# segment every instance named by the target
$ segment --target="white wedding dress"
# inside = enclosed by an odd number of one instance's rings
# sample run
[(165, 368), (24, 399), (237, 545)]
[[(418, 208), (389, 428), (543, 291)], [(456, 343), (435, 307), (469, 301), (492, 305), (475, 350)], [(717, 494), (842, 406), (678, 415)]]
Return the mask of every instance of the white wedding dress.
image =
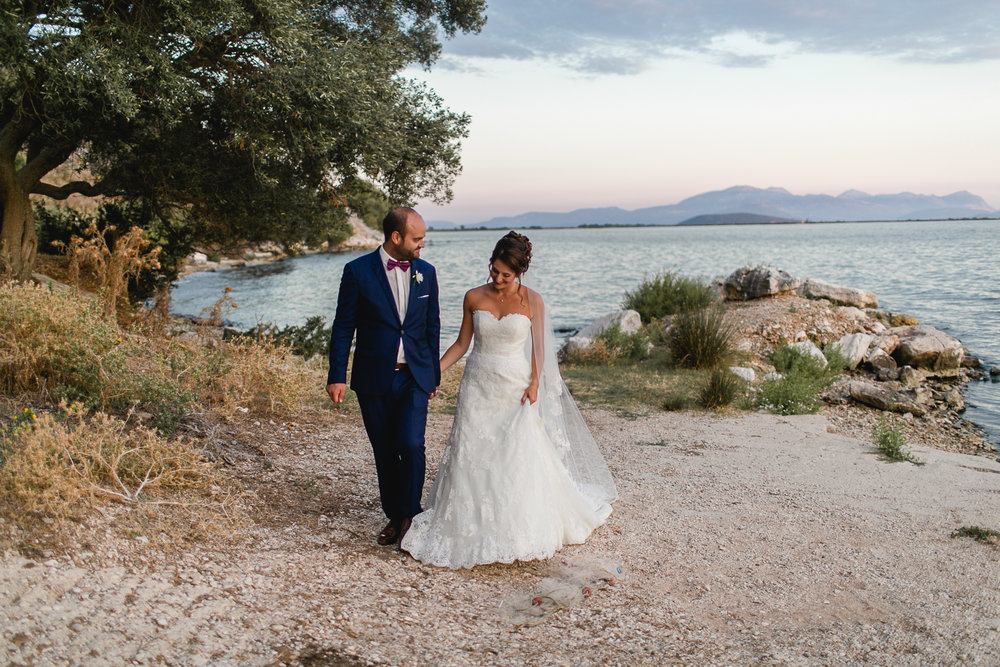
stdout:
[[(473, 311), (474, 346), (466, 364), (458, 396), (455, 419), (426, 510), (415, 517), (400, 547), (422, 562), (449, 568), (471, 567), (478, 564), (549, 558), (563, 545), (581, 543), (609, 516), (615, 494), (575, 480), (566, 465), (573, 466), (567, 447), (560, 447), (549, 437), (537, 404), (521, 403), (521, 398), (531, 379), (531, 366), (525, 351), (531, 332), (531, 320), (523, 314), (509, 314), (499, 319), (487, 311)], [(606, 486), (614, 487), (608, 472)], [(608, 471), (600, 458), (604, 474)]]

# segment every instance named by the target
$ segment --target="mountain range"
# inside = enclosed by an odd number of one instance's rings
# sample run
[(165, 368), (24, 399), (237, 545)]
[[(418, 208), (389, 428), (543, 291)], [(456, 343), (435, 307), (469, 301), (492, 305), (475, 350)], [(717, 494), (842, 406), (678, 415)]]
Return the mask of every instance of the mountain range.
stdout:
[[(463, 225), (467, 228), (501, 228), (568, 227), (606, 225), (745, 224), (767, 222), (873, 221), (1000, 217), (1000, 210), (993, 208), (980, 197), (964, 190), (943, 196), (907, 193), (874, 195), (851, 189), (838, 196), (817, 194), (796, 195), (783, 188), (758, 188), (747, 186), (735, 186), (724, 190), (707, 192), (686, 199), (676, 204), (644, 208), (629, 211), (616, 207), (578, 209), (570, 212), (530, 212), (512, 216), (498, 217), (479, 223)], [(445, 229), (460, 226), (449, 222), (428, 222), (430, 228)]]

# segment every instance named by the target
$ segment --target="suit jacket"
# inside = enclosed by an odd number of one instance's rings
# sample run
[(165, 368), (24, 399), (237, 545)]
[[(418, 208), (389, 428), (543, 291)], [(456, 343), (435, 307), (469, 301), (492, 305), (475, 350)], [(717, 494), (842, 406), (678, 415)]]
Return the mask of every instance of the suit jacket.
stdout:
[(409, 298), (404, 322), (400, 321), (384, 267), (377, 250), (346, 264), (343, 272), (329, 348), (330, 367), (327, 384), (345, 382), (348, 357), (355, 332), (357, 336), (352, 369), (351, 387), (356, 393), (383, 394), (389, 391), (393, 377), (400, 340), (411, 372), (421, 390), (431, 393), (440, 383), (440, 325), (437, 281), (435, 268), (424, 260), (416, 259), (411, 261)]

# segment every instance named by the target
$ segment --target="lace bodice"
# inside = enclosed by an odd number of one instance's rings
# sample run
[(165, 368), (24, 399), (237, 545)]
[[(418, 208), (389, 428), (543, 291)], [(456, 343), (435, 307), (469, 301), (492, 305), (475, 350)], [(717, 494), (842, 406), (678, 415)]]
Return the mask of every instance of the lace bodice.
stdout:
[(510, 313), (498, 319), (491, 312), (484, 310), (476, 310), (473, 314), (473, 322), (474, 340), (473, 353), (501, 356), (510, 356), (519, 355), (526, 358), (526, 343), (531, 331), (531, 320), (525, 315), (518, 313)]

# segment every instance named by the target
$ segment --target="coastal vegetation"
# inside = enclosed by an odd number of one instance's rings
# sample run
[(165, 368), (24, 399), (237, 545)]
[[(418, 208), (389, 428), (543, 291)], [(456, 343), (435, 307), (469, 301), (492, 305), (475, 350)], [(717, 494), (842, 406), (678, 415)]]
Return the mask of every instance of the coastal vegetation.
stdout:
[(918, 465), (923, 465), (923, 461), (915, 457), (909, 449), (905, 434), (900, 423), (891, 423), (884, 417), (880, 417), (872, 428), (872, 438), (875, 446), (883, 459), (894, 462), (908, 462)]
[(651, 409), (683, 410), (696, 405), (715, 410), (730, 405), (745, 387), (744, 383), (725, 366), (737, 357), (733, 346), (734, 326), (723, 307), (712, 304), (715, 297), (710, 287), (699, 280), (667, 272), (645, 279), (636, 288), (626, 293), (624, 305), (640, 313), (642, 325), (638, 332), (624, 333), (619, 323), (612, 324), (596, 335), (587, 346), (568, 346), (563, 356), (563, 374), (576, 396), (586, 402), (635, 413)]
[(771, 412), (784, 415), (813, 413), (819, 410), (823, 404), (818, 398), (819, 393), (837, 379), (846, 367), (846, 361), (841, 353), (832, 345), (823, 351), (824, 361), (786, 343), (777, 347), (771, 355), (771, 362), (778, 373), (778, 377), (770, 378), (761, 383), (757, 397), (757, 405)]
[(440, 52), (440, 38), (478, 31), (485, 22), (485, 2), (301, 3), (290, 0), (268, 0), (256, 4), (140, 1), (125, 4), (74, 0), (61, 3), (22, 3), (0, 15), (4, 44), (0, 57), (0, 161), (0, 271), (23, 280), (30, 275), (39, 249), (32, 197), (61, 202), (71, 196), (104, 197), (145, 208), (159, 223), (203, 241), (274, 241), (287, 246), (343, 238), (347, 228), (346, 198), (357, 179), (372, 181), (396, 203), (426, 197), (441, 201), (451, 197), (451, 185), (460, 168), (459, 143), (466, 136), (469, 117), (449, 110), (432, 90), (400, 75), (410, 65), (432, 66)]
[(623, 303), (624, 308), (637, 311), (644, 323), (649, 323), (667, 316), (707, 307), (715, 298), (709, 286), (698, 280), (682, 276), (672, 272), (664, 272), (643, 280), (635, 289), (626, 292)]
[[(107, 309), (106, 290), (93, 297), (78, 291), (9, 282), (0, 284), (0, 515), (16, 522), (20, 529), (45, 531), (68, 520), (78, 521), (92, 509), (109, 503), (140, 510), (122, 524), (134, 530), (137, 521), (160, 523), (171, 538), (199, 535), (212, 526), (229, 525), (237, 518), (237, 485), (220, 475), (207, 450), (194, 436), (231, 419), (296, 415), (315, 402), (323, 365), (304, 361), (287, 345), (266, 336), (222, 340), (215, 327), (200, 325), (181, 335), (169, 335), (163, 309), (137, 311), (122, 303)], [(121, 273), (123, 264), (109, 264)]]
[(952, 532), (951, 538), (965, 537), (970, 538), (982, 543), (1000, 546), (1000, 531), (976, 526), (964, 526)]

